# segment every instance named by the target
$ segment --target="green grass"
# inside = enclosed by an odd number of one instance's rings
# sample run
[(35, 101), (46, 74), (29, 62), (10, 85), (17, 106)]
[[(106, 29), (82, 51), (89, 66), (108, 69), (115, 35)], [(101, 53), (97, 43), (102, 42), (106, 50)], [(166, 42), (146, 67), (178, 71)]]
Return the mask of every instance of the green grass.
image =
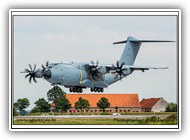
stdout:
[[(178, 114), (175, 112), (154, 112), (156, 113), (152, 112), (127, 112), (129, 113), (120, 112), (122, 113), (118, 112), (119, 113), (122, 115), (167, 115)], [(112, 115), (113, 113), (113, 112), (98, 112), (88, 113), (84, 112), (86, 113), (82, 113), (82, 115), (93, 115), (91, 114), (96, 115)], [(61, 113), (57, 112), (53, 112), (54, 115), (81, 115), (81, 113), (76, 113), (78, 114), (72, 113), (64, 113), (66, 112)], [(53, 114), (50, 112), (43, 113), (37, 112), (39, 113), (31, 113), (27, 115), (30, 116), (38, 116), (42, 114), (46, 114), (51, 115)], [(114, 112), (114, 114), (115, 113), (117, 112)]]
[(53, 119), (55, 118), (49, 119), (44, 118), (38, 119), (40, 118), (32, 119), (14, 119), (14, 125), (177, 125), (177, 116), (175, 115), (170, 115), (170, 116), (164, 119), (160, 119), (159, 117), (152, 116), (154, 117), (143, 119), (135, 119), (117, 118), (79, 118), (65, 118)]

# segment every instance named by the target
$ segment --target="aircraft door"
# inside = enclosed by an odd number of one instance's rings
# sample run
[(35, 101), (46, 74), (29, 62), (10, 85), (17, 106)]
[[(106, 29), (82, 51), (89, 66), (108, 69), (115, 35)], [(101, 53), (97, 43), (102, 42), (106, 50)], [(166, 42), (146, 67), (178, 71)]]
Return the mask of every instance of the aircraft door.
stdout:
[(64, 85), (68, 85), (72, 86), (73, 85), (77, 85), (80, 78), (80, 74), (77, 69), (72, 69), (74, 68), (70, 69), (67, 69), (67, 70), (63, 76)]
[(64, 83), (68, 83), (70, 78), (70, 74), (67, 74), (63, 76), (64, 82)]

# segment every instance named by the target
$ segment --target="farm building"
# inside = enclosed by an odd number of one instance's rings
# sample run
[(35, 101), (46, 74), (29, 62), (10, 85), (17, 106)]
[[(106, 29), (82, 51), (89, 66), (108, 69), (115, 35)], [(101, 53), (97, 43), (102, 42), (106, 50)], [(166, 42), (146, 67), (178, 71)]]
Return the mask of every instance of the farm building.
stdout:
[(141, 111), (144, 112), (163, 112), (165, 111), (167, 106), (168, 106), (168, 103), (162, 98), (151, 98), (145, 99), (143, 98), (140, 103), (141, 107)]
[[(70, 101), (72, 107), (69, 111), (68, 109), (68, 113), (80, 113), (80, 110), (76, 110), (74, 107), (76, 101), (77, 102), (80, 97), (89, 101), (90, 107), (89, 109), (82, 110), (82, 112), (87, 112), (91, 113), (98, 112), (102, 112), (102, 109), (98, 108), (97, 105), (98, 101), (103, 97), (107, 98), (110, 104), (110, 107), (105, 109), (106, 112), (119, 112), (117, 113), (126, 112), (140, 112), (141, 110), (141, 108), (139, 100), (138, 94), (66, 94), (66, 98)], [(54, 104), (52, 104), (52, 107), (56, 105)]]

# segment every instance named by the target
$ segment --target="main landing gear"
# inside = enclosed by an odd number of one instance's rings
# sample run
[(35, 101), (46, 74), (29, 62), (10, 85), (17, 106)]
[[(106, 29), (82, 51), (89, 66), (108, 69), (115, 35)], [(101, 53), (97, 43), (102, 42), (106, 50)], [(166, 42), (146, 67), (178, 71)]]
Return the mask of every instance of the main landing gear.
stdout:
[(83, 92), (83, 89), (80, 87), (73, 87), (69, 89), (70, 92), (74, 92), (81, 93)]
[[(72, 87), (68, 90), (71, 92), (76, 93), (74, 92), (78, 93), (82, 93), (83, 91), (84, 90), (80, 87)], [(92, 91), (90, 92), (104, 92), (104, 88), (94, 87), (93, 86), (90, 90)]]
[(93, 87), (91, 88), (91, 92), (104, 92), (104, 89), (103, 88)]

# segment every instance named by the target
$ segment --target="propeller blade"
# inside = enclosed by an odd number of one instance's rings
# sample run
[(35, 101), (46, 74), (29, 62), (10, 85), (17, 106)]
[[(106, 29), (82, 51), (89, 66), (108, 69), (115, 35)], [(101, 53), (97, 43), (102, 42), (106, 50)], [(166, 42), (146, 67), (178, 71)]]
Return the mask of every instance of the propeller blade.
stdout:
[(94, 62), (91, 60), (92, 65), (94, 66)]
[(32, 71), (32, 67), (29, 63), (30, 71)]
[(124, 69), (121, 69), (122, 74), (124, 74), (123, 71), (128, 69), (126, 68), (122, 68)]
[(118, 62), (117, 60), (116, 65), (119, 69), (119, 61)]
[(25, 69), (25, 72), (29, 73), (30, 71), (31, 70)]
[(124, 64), (124, 62), (123, 62), (120, 67), (121, 70)]
[(29, 81), (30, 84), (31, 82), (32, 76), (30, 76)]
[(24, 77), (26, 78), (31, 75), (29, 74), (28, 74)]
[(42, 67), (45, 71), (45, 67), (42, 63)]
[(49, 64), (49, 61), (46, 62), (46, 68)]
[(33, 79), (36, 84), (37, 82), (34, 76), (33, 75)]
[(19, 73), (28, 73), (24, 71), (22, 72)]
[(96, 69), (99, 70), (103, 67), (101, 66)]

